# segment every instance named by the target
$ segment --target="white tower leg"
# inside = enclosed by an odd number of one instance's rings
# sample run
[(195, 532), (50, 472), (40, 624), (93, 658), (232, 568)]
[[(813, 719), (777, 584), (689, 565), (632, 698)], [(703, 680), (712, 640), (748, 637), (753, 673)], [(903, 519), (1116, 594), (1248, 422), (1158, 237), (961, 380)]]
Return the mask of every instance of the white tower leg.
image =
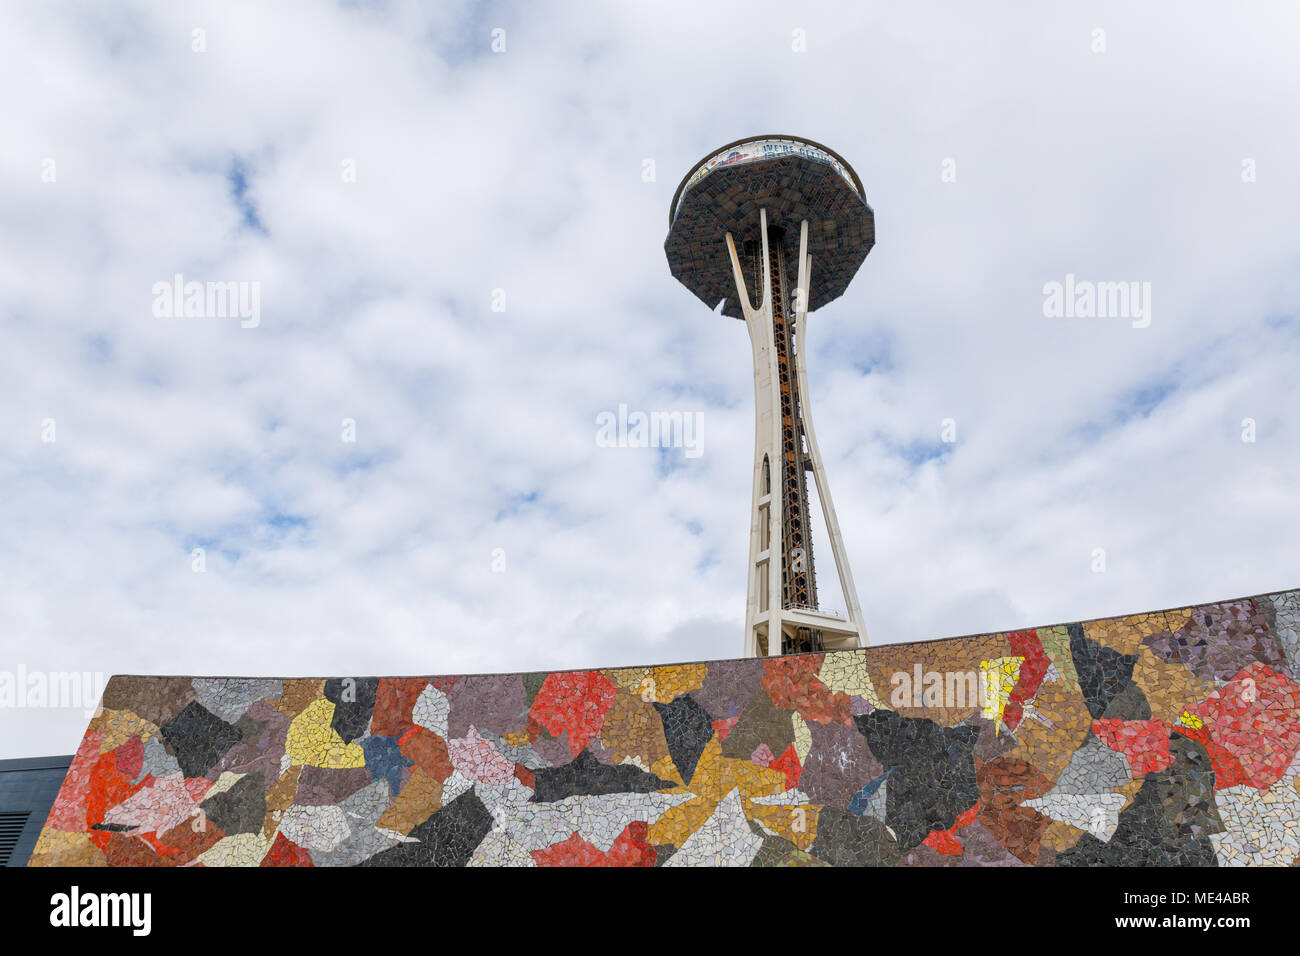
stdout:
[(757, 309), (751, 302), (732, 234), (725, 235), (741, 308), (751, 337), (755, 384), (755, 450), (752, 495), (745, 647), (745, 656), (779, 656), (782, 652), (781, 635), (803, 626), (821, 632), (826, 649), (840, 649), (867, 645), (858, 599), (811, 421), (804, 347), (811, 259), (807, 251), (808, 223), (801, 224), (799, 255), (799, 278), (793, 299), (794, 364), (801, 404), (798, 411), (840, 583), (847, 607), (847, 619), (813, 609), (784, 607), (783, 593), (785, 569), (782, 548), (785, 505), (778, 357), (774, 336), (774, 317), (766, 210), (760, 210), (763, 296)]

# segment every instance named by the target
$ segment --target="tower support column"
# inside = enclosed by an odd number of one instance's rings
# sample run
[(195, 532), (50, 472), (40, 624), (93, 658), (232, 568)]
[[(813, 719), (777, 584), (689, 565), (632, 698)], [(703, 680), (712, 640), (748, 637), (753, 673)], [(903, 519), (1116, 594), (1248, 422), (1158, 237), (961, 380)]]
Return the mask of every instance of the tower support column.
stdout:
[[(770, 236), (766, 209), (760, 209), (760, 252), (754, 274), (762, 284), (760, 304), (754, 307), (746, 286), (745, 273), (731, 232), (725, 238), (741, 309), (751, 338), (755, 383), (755, 448), (752, 494), (745, 646), (746, 656), (775, 656), (801, 650), (840, 649), (867, 645), (859, 604), (809, 413), (804, 341), (811, 269), (807, 220), (801, 222), (798, 256), (798, 284), (791, 296), (784, 280), (785, 249), (783, 235)], [(811, 548), (811, 514), (807, 506), (806, 471), (812, 471), (847, 609), (844, 617), (819, 610)]]

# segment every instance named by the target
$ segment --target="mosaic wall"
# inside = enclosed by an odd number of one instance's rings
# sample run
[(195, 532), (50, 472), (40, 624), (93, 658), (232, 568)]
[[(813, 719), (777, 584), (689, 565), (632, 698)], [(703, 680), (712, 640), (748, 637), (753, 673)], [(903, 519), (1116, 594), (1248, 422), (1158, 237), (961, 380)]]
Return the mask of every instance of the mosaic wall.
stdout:
[(30, 865), (629, 865), (1292, 865), (1300, 853), (1300, 692), (1293, 666), (1300, 648), (1299, 591), (1186, 609), (978, 637), (792, 657), (573, 672), (427, 678), (253, 679), (118, 676), (109, 683), (44, 828)]

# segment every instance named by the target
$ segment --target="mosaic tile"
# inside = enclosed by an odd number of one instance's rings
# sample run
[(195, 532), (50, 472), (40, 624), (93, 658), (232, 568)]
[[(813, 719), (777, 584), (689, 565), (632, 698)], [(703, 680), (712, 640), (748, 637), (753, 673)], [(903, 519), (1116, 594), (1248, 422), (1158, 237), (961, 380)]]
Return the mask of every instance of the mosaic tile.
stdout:
[(335, 705), (331, 719), (331, 728), (345, 744), (366, 733), (376, 701), (378, 678), (345, 678), (326, 680), (323, 690), (324, 698)]
[[(199, 807), (206, 817), (229, 835), (256, 834), (260, 837), (266, 812), (266, 787), (263, 774), (260, 772), (241, 776), (230, 786), (221, 790), (214, 786), (205, 796)], [(259, 862), (269, 848), (268, 844), (254, 862)]]
[(1056, 865), (1207, 866), (1216, 865), (1216, 855), (1209, 835), (1225, 830), (1214, 799), (1214, 773), (1205, 749), (1193, 741), (1174, 735), (1168, 740), (1172, 762), (1166, 767), (1145, 775), (1132, 802), (1120, 812), (1118, 824), (1106, 842), (1086, 833), (1073, 848), (1057, 856)]
[(687, 838), (665, 865), (670, 867), (703, 865), (710, 866), (747, 866), (757, 854), (764, 840), (753, 832), (743, 811), (739, 789), (733, 789), (719, 802), (711, 816)]
[(1162, 632), (1145, 638), (1144, 643), (1160, 656), (1171, 661), (1178, 661), (1203, 680), (1227, 680), (1252, 663), (1259, 662), (1289, 673), (1282, 646), (1269, 628), (1267, 617), (1256, 600), (1249, 599), (1199, 608), (1191, 615), (1186, 625), (1173, 632)]
[(1276, 862), (1280, 865), (1291, 865), (1300, 855), (1300, 796), (1293, 786), (1278, 785), (1261, 794), (1257, 789), (1245, 785), (1218, 790), (1215, 795), (1219, 814), (1225, 825), (1224, 832), (1210, 835), (1219, 864), (1225, 866), (1248, 866)]
[(1300, 591), (1204, 606), (951, 640), (785, 657), (535, 674), (324, 679), (113, 677), (77, 751), (28, 865), (146, 866), (823, 866), (1294, 865), (1300, 857), (1300, 689), (1294, 663), (1300, 648)]
[(691, 781), (702, 752), (715, 735), (710, 714), (689, 695), (684, 695), (667, 704), (654, 703), (662, 721), (664, 734), (672, 762), (683, 781)]
[(1086, 636), (1081, 626), (1076, 626), (1071, 629), (1071, 651), (1081, 690), (1090, 713), (1095, 718), (1103, 717), (1112, 700), (1130, 685), (1137, 654), (1124, 654)]
[(236, 834), (226, 836), (196, 858), (198, 863), (208, 866), (239, 867), (237, 866), (258, 867), (266, 857), (272, 844), (259, 833), (251, 832), (241, 832)]
[(1300, 592), (1285, 592), (1260, 599), (1261, 606), (1272, 612), (1274, 633), (1283, 648), (1286, 659), (1294, 666), (1300, 658)]
[(626, 691), (619, 691), (606, 713), (599, 740), (617, 764), (630, 759), (637, 766), (647, 771), (657, 762), (669, 756), (669, 752), (663, 723), (652, 700)]
[(90, 726), (104, 733), (104, 738), (100, 745), (101, 751), (114, 750), (135, 736), (146, 742), (154, 737), (158, 732), (158, 727), (141, 717), (128, 711), (117, 711), (103, 709), (92, 720)]
[(647, 827), (643, 822), (630, 823), (607, 851), (602, 851), (575, 832), (569, 839), (529, 853), (539, 866), (627, 866), (652, 867), (656, 864), (657, 851), (645, 842)]
[(570, 763), (561, 767), (543, 769), (534, 773), (534, 793), (531, 799), (536, 802), (552, 803), (570, 796), (659, 791), (671, 787), (671, 783), (631, 765), (608, 766), (599, 763), (589, 751), (585, 751)]
[(192, 701), (174, 717), (161, 726), (161, 734), (187, 777), (202, 776), (236, 743), (241, 739), (241, 735), (235, 727), (209, 711), (196, 701)]
[(226, 722), (236, 723), (253, 703), (264, 700), (272, 700), (281, 696), (283, 690), (282, 681), (274, 679), (195, 678), (192, 682), (197, 701), (203, 706)]
[(286, 734), (285, 753), (291, 762), (323, 767), (364, 767), (364, 749), (357, 744), (345, 741), (334, 728), (335, 703), (322, 697), (309, 703), (289, 724)]
[(424, 728), (445, 739), (449, 734), (448, 723), (450, 707), (446, 694), (430, 684), (424, 687), (412, 708), (411, 719), (414, 725)]

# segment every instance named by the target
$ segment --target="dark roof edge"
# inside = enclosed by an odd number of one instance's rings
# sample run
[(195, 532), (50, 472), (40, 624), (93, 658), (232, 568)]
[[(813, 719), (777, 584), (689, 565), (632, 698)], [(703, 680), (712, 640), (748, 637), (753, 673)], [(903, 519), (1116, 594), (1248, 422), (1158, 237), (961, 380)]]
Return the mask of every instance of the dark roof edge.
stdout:
[(6, 759), (0, 759), (0, 772), (9, 772), (45, 769), (67, 769), (74, 758), (73, 754), (64, 755)]

